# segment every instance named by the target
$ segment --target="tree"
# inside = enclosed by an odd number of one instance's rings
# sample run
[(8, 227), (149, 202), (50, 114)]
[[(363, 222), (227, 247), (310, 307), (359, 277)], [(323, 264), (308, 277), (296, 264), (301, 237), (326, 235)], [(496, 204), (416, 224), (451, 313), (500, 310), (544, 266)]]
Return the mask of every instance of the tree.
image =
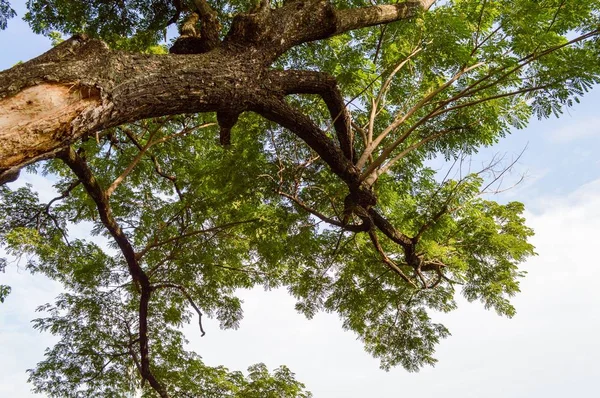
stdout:
[[(491, 145), (514, 128), (523, 128), (531, 116), (548, 117), (571, 105), (599, 80), (599, 0), (458, 0), (443, 2), (428, 0), (376, 5), (318, 0), (263, 1), (251, 8), (241, 2), (169, 1), (38, 0), (29, 2), (28, 20), (35, 31), (51, 35), (54, 31), (75, 35), (39, 57), (0, 73), (0, 180), (11, 181), (24, 166), (56, 175), (59, 197), (42, 204), (30, 188), (1, 190), (2, 242), (12, 255), (25, 257), (29, 268), (63, 282), (66, 290), (34, 325), (62, 337), (30, 375), (36, 389), (57, 396), (95, 396), (135, 390), (139, 378), (147, 396), (300, 396), (306, 392), (284, 367), (271, 376), (262, 366), (253, 367), (249, 377), (205, 366), (195, 354), (185, 352), (179, 326), (193, 317), (205, 314), (218, 318), (223, 328), (237, 328), (243, 312), (234, 291), (240, 287), (285, 285), (298, 300), (297, 309), (310, 317), (320, 310), (336, 312), (386, 369), (399, 364), (411, 371), (432, 363), (435, 346), (449, 331), (429, 318), (428, 310), (452, 311), (457, 288), (468, 300), (477, 300), (509, 317), (515, 312), (507, 298), (519, 291), (519, 263), (534, 253), (519, 203), (499, 204), (481, 197), (502, 180), (501, 162), (493, 161), (481, 171), (463, 173), (462, 158), (485, 145)], [(94, 232), (111, 237), (115, 251), (103, 249), (94, 242), (69, 239), (67, 226), (82, 221), (94, 222)], [(166, 26), (177, 23), (180, 34), (168, 53), (158, 44)], [(426, 160), (441, 155), (451, 162), (447, 175), (438, 177)], [(0, 28), (13, 14), (6, 0), (0, 3)]]

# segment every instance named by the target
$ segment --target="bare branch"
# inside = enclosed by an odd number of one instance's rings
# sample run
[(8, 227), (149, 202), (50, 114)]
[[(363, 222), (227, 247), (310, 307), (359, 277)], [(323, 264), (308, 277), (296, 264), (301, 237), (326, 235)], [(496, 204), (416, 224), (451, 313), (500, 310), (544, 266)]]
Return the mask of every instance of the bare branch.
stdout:
[[(477, 63), (469, 67), (464, 67), (443, 84), (439, 87), (433, 90), (419, 101), (409, 110), (403, 115), (398, 118), (382, 131), (365, 150), (357, 163), (357, 167), (362, 168), (366, 162), (367, 157), (371, 154), (383, 140), (387, 136), (412, 116), (426, 104), (439, 94), (448, 88), (462, 76), (470, 71), (483, 65), (483, 63)], [(380, 156), (375, 159), (363, 173), (361, 178), (364, 179), (380, 166), (397, 147), (407, 139), (417, 126), (417, 124), (410, 129), (398, 138), (391, 144), (385, 147)]]
[[(410, 53), (407, 57), (397, 64), (397, 65), (386, 79), (383, 84), (375, 100), (373, 101), (370, 116), (368, 127), (368, 142), (365, 144), (366, 148), (372, 143), (375, 117), (377, 113), (377, 109), (383, 97), (387, 91), (395, 75), (416, 55), (423, 49), (419, 47)], [(363, 163), (358, 160), (357, 167), (361, 168)], [(368, 154), (371, 156), (372, 152)], [(360, 158), (362, 160), (364, 156)]]

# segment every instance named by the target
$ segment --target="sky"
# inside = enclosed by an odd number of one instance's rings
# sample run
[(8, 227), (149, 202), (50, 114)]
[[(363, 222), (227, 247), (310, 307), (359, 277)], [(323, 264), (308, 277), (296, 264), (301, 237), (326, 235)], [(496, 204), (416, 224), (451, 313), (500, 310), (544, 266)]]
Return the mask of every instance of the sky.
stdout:
[[(191, 346), (210, 365), (224, 365), (233, 370), (245, 370), (251, 363), (264, 362), (270, 369), (286, 364), (316, 397), (341, 398), (411, 396), (455, 398), (482, 397), (597, 397), (600, 377), (600, 342), (600, 289), (597, 285), (600, 275), (596, 253), (600, 228), (600, 125), (600, 88), (596, 88), (578, 106), (567, 111), (560, 119), (534, 120), (527, 129), (516, 131), (494, 147), (482, 150), (475, 161), (483, 162), (498, 153), (514, 158), (526, 147), (510, 178), (526, 177), (521, 184), (495, 198), (500, 201), (517, 200), (525, 202), (527, 223), (537, 232), (532, 240), (538, 255), (521, 265), (529, 273), (521, 284), (522, 292), (513, 299), (518, 314), (512, 319), (500, 317), (480, 304), (461, 301), (458, 310), (436, 317), (450, 329), (452, 336), (440, 342), (436, 355), (438, 364), (413, 374), (397, 367), (386, 373), (379, 369), (379, 362), (366, 353), (354, 334), (342, 330), (340, 318), (331, 314), (320, 314), (310, 321), (294, 311), (294, 300), (283, 290), (270, 291), (254, 290), (242, 292), (245, 316), (238, 331), (221, 331), (216, 321), (206, 320), (203, 325), (208, 334), (201, 338), (194, 322), (185, 330)], [(11, 285), (14, 291), (0, 307), (0, 397), (25, 398), (42, 396), (31, 393), (25, 370), (42, 360), (45, 348), (52, 345), (55, 339), (32, 329), (30, 321), (37, 316), (36, 307), (53, 299), (61, 290), (59, 285), (13, 265), (0, 275), (0, 283)], [(50, 47), (49, 40), (32, 34), (26, 24), (18, 19), (9, 20), (9, 29), (0, 33), (0, 71), (38, 55)], [(42, 200), (53, 197), (51, 182), (40, 176), (24, 175), (12, 187), (30, 182), (39, 190)], [(25, 1), (21, 0), (11, 2), (21, 17)], [(80, 225), (71, 233), (84, 236), (88, 226)]]

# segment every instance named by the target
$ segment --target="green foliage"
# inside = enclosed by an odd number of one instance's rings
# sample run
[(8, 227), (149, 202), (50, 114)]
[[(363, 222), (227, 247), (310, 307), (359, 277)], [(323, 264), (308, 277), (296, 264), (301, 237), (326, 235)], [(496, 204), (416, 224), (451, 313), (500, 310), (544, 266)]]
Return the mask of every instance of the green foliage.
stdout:
[(3, 303), (6, 298), (10, 293), (11, 291), (11, 287), (6, 285), (0, 285), (0, 303)]
[(82, 1), (76, 0), (33, 0), (28, 2), (28, 12), (25, 17), (36, 33), (48, 34), (54, 30), (68, 35), (83, 32), (102, 37), (110, 43), (121, 41), (125, 37), (131, 37), (140, 44), (138, 48), (154, 44), (162, 37), (169, 20), (175, 16), (177, 11), (172, 1), (156, 0), (150, 1), (128, 0), (119, 1), (87, 0)]
[(7, 21), (15, 16), (16, 16), (16, 12), (10, 7), (10, 3), (6, 0), (0, 0), (0, 30), (2, 30), (6, 29), (7, 25)]
[[(525, 127), (532, 116), (558, 115), (600, 81), (598, 34), (572, 39), (598, 30), (600, 3), (596, 0), (446, 0), (410, 21), (353, 31), (293, 48), (281, 57), (274, 67), (324, 71), (336, 76), (356, 124), (382, 138), (363, 165), (379, 172), (373, 187), (378, 198), (377, 209), (401, 232), (417, 243), (412, 258), (398, 245), (376, 231), (381, 251), (368, 234), (344, 231), (319, 219), (342, 220), (347, 188), (309, 148), (294, 135), (253, 115), (243, 115), (234, 129), (232, 148), (220, 148), (214, 114), (190, 115), (142, 121), (108, 130), (75, 145), (101, 186), (107, 188), (133, 165), (110, 199), (113, 214), (141, 259), (142, 268), (156, 287), (150, 303), (149, 328), (152, 371), (174, 396), (235, 397), (309, 397), (285, 366), (269, 373), (264, 365), (249, 367), (249, 375), (204, 365), (197, 354), (185, 351), (181, 326), (196, 319), (191, 300), (205, 316), (218, 319), (222, 329), (238, 328), (244, 315), (238, 289), (286, 287), (297, 300), (296, 309), (311, 319), (319, 310), (339, 314), (345, 328), (356, 333), (368, 352), (380, 359), (384, 369), (399, 365), (411, 371), (435, 363), (435, 347), (451, 332), (432, 318), (431, 311), (454, 311), (458, 294), (510, 318), (516, 312), (509, 299), (519, 291), (520, 263), (535, 254), (520, 202), (499, 204), (486, 197), (497, 163), (477, 173), (456, 171), (455, 165), (483, 146), (492, 145), (511, 131)], [(155, 396), (148, 384), (140, 388), (136, 359), (139, 295), (123, 257), (99, 218), (93, 200), (62, 162), (54, 160), (43, 164), (42, 172), (52, 174), (59, 197), (50, 204), (41, 203), (31, 186), (13, 190), (0, 186), (0, 241), (10, 255), (24, 259), (27, 268), (61, 282), (66, 290), (54, 303), (39, 307), (43, 314), (33, 326), (61, 338), (29, 377), (37, 391), (59, 397), (118, 396), (141, 389), (144, 396)], [(109, 41), (114, 47), (155, 54), (167, 52), (158, 42), (177, 11), (171, 1), (32, 0), (26, 17), (35, 31), (53, 35), (85, 31)], [(331, 116), (319, 96), (290, 96), (289, 103), (303, 110), (332, 137)], [(249, 1), (212, 2), (226, 27), (234, 13), (248, 8)], [(84, 222), (110, 243), (70, 238), (68, 228)], [(428, 166), (428, 160), (440, 157), (454, 163), (444, 178)], [(355, 148), (360, 157), (370, 146), (357, 133)], [(0, 28), (10, 14), (6, 1), (0, 1)], [(403, 279), (382, 262), (382, 253), (407, 277)], [(341, 1), (338, 8), (365, 6), (365, 1)], [(10, 290), (0, 286), (0, 301)]]
[[(127, 394), (155, 397), (154, 391), (146, 384), (140, 386), (136, 368), (135, 353), (137, 303), (131, 294), (120, 294), (116, 288), (99, 293), (61, 294), (55, 304), (42, 306), (37, 310), (49, 313), (48, 317), (34, 320), (34, 328), (62, 336), (60, 342), (46, 352), (46, 359), (38, 364), (37, 368), (29, 371), (29, 380), (34, 384), (36, 392), (43, 392), (52, 397), (68, 398), (72, 397), (123, 396)], [(164, 381), (172, 396), (177, 397), (201, 396), (206, 397), (274, 397), (299, 398), (311, 396), (285, 366), (269, 373), (263, 364), (250, 366), (248, 377), (237, 371), (232, 372), (223, 367), (210, 367), (205, 365), (197, 354), (185, 351), (184, 346), (187, 342), (180, 331), (176, 330), (164, 314), (152, 316), (153, 331), (151, 335), (154, 366), (153, 373)], [(166, 303), (152, 303), (157, 313), (163, 311)]]
[[(249, 137), (239, 139), (235, 149), (225, 151), (218, 145), (214, 127), (198, 128), (205, 121), (198, 117), (176, 117), (154, 121), (146, 121), (105, 132), (101, 147), (91, 140), (82, 144), (88, 163), (102, 183), (114, 180), (136, 156), (137, 147), (127, 140), (127, 134), (145, 139), (150, 135), (159, 140), (187, 129), (189, 133), (153, 148), (152, 157), (161, 159), (160, 164), (149, 158), (141, 162), (114, 193), (113, 213), (127, 228), (128, 235), (138, 251), (146, 250), (144, 266), (156, 285), (175, 283), (186, 291), (205, 315), (219, 320), (222, 328), (237, 328), (243, 316), (240, 299), (236, 297), (237, 289), (262, 285), (266, 288), (277, 287), (290, 278), (289, 270), (316, 246), (309, 244), (316, 232), (307, 215), (287, 214), (277, 205), (278, 197), (268, 188), (258, 188), (248, 183), (272, 167), (261, 152), (264, 144)], [(47, 315), (34, 321), (34, 328), (59, 336), (62, 340), (46, 352), (46, 359), (30, 372), (30, 379), (37, 391), (60, 397), (115, 396), (138, 389), (134, 356), (139, 299), (123, 258), (115, 254), (114, 249), (90, 241), (67, 238), (70, 225), (89, 221), (95, 234), (107, 235), (83, 186), (73, 183), (70, 173), (58, 160), (46, 164), (42, 172), (55, 174), (57, 190), (69, 193), (51, 205), (41, 204), (31, 185), (13, 191), (5, 186), (0, 188), (0, 220), (2, 243), (9, 254), (20, 257), (31, 272), (40, 272), (62, 283), (67, 292), (59, 296), (54, 304), (39, 307)], [(197, 315), (189, 310), (188, 301), (179, 290), (164, 287), (154, 294), (149, 318), (153, 371), (175, 395), (236, 396), (309, 397), (302, 384), (295, 381), (291, 372), (283, 366), (270, 375), (264, 366), (253, 366), (247, 379), (240, 373), (205, 366), (196, 354), (184, 351), (185, 339), (178, 329)], [(177, 175), (177, 184), (157, 174), (157, 166), (164, 175)], [(253, 128), (254, 119), (240, 120), (240, 127)], [(155, 396), (146, 385), (144, 394)], [(246, 167), (239, 170), (240, 159)]]

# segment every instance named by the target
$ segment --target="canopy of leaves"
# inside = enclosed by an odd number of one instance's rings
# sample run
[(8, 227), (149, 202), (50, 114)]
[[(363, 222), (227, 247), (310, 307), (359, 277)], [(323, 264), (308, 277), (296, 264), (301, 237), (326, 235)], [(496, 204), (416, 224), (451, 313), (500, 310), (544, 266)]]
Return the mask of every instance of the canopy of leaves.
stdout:
[[(336, 77), (352, 115), (359, 169), (378, 197), (377, 211), (415, 244), (411, 254), (382, 232), (352, 230), (362, 217), (346, 208), (347, 187), (306, 144), (290, 132), (250, 114), (243, 115), (234, 130), (234, 146), (220, 147), (214, 114), (189, 115), (142, 121), (103, 132), (73, 145), (101, 187), (112, 187), (111, 212), (131, 243), (153, 287), (148, 321), (152, 371), (175, 396), (303, 397), (308, 395), (285, 366), (270, 374), (262, 364), (250, 368), (249, 376), (203, 365), (196, 353), (185, 352), (181, 326), (203, 314), (219, 320), (222, 328), (238, 328), (243, 317), (242, 303), (235, 293), (241, 288), (286, 286), (297, 301), (296, 309), (310, 318), (320, 311), (338, 313), (345, 328), (354, 331), (386, 370), (398, 364), (411, 371), (435, 363), (434, 348), (450, 332), (431, 318), (431, 312), (455, 310), (457, 293), (509, 317), (516, 312), (508, 299), (519, 291), (520, 263), (534, 253), (521, 202), (498, 204), (485, 196), (502, 182), (501, 163), (493, 161), (481, 170), (464, 171), (465, 156), (494, 143), (515, 128), (523, 128), (532, 116), (558, 115), (600, 80), (599, 34), (600, 2), (596, 0), (456, 0), (443, 2), (412, 20), (349, 32), (324, 41), (303, 44), (285, 53), (273, 67), (325, 71)], [(69, 237), (68, 229), (75, 223), (90, 222), (93, 234), (111, 237), (97, 213), (95, 199), (61, 161), (46, 162), (41, 172), (50, 174), (60, 195), (50, 203), (40, 203), (32, 188), (0, 188), (0, 227), (2, 244), (11, 256), (21, 258), (32, 272), (40, 272), (64, 284), (66, 290), (55, 303), (39, 307), (44, 314), (33, 325), (62, 338), (29, 376), (37, 391), (60, 397), (113, 396), (139, 389), (137, 342), (139, 294), (119, 247)], [(88, 31), (119, 47), (119, 40), (137, 38), (140, 49), (157, 44), (166, 25), (178, 22), (189, 6), (183, 1), (31, 0), (26, 18), (37, 33)], [(319, 97), (306, 95), (289, 97), (289, 103), (309, 114), (325, 131), (331, 129), (331, 116)], [(232, 14), (249, 7), (243, 2), (210, 2), (226, 26)], [(445, 177), (430, 167), (430, 158), (448, 159)], [(0, 1), (0, 27), (11, 14), (6, 1)], [(341, 1), (338, 8), (365, 6), (363, 1)], [(148, 385), (142, 386), (145, 397), (155, 393)], [(1, 286), (1, 300), (9, 291)]]

